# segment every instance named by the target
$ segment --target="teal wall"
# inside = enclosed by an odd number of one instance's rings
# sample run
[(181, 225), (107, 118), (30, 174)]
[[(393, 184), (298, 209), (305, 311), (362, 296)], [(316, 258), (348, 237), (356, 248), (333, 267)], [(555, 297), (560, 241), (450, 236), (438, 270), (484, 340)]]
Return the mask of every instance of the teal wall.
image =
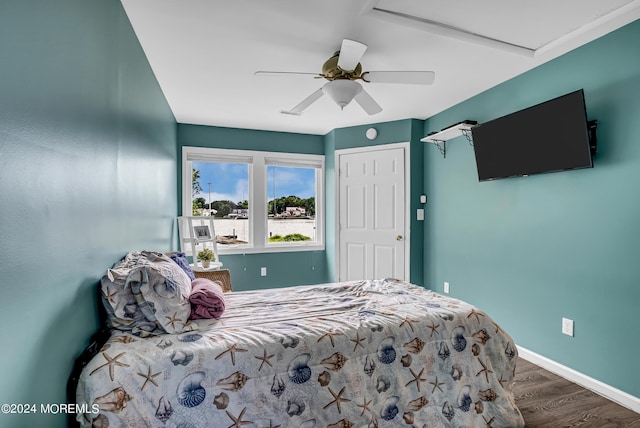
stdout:
[[(74, 361), (98, 327), (97, 283), (106, 269), (131, 249), (169, 250), (177, 240), (173, 225), (177, 211), (176, 192), (176, 123), (119, 1), (101, 0), (61, 0), (57, 1), (3, 0), (0, 4), (0, 321), (0, 403), (66, 403), (66, 383)], [(0, 415), (0, 427), (66, 427), (66, 415)]]
[[(337, 129), (324, 136), (181, 125), (177, 126), (119, 1), (60, 0), (55, 2), (6, 0), (0, 4), (0, 269), (0, 345), (0, 403), (60, 403), (66, 401), (65, 388), (72, 363), (98, 325), (96, 288), (103, 271), (127, 252), (136, 249), (170, 250), (176, 247), (175, 217), (179, 212), (180, 147), (185, 145), (326, 154), (326, 251), (225, 256), (224, 264), (232, 269), (236, 290), (331, 281), (335, 278), (334, 150), (373, 144), (363, 136), (367, 126)], [(442, 291), (442, 281), (450, 281), (453, 295), (477, 304), (507, 328), (518, 344), (636, 396), (640, 396), (635, 357), (639, 352), (637, 306), (640, 301), (638, 250), (640, 202), (636, 188), (640, 178), (640, 143), (635, 123), (640, 115), (640, 56), (634, 55), (640, 35), (639, 21), (456, 106), (424, 122), (411, 119), (375, 125), (380, 134), (375, 144), (411, 141), (411, 210), (419, 209), (418, 194), (428, 193), (426, 222), (411, 221), (411, 281)], [(467, 118), (483, 122), (581, 87), (585, 89), (589, 116), (599, 120), (599, 152), (591, 169), (478, 184), (472, 150), (462, 138), (449, 144), (446, 160), (435, 148), (418, 140), (428, 132)], [(0, 427), (65, 426), (66, 415), (0, 416)], [(576, 335), (573, 339), (559, 333), (562, 316), (576, 320)], [(270, 268), (268, 277), (258, 276), (261, 265)]]
[[(464, 119), (474, 119), (481, 123), (584, 87), (588, 117), (598, 120), (599, 146), (594, 168), (479, 183), (472, 149), (463, 137), (448, 142), (445, 160), (433, 146), (427, 147), (424, 158), (424, 180), (429, 198), (425, 236), (425, 285), (442, 292), (444, 280), (450, 282), (452, 295), (475, 304), (493, 316), (513, 337), (519, 345), (640, 398), (640, 378), (636, 363), (640, 352), (638, 306), (640, 302), (640, 135), (638, 128), (640, 113), (640, 20), (631, 24), (430, 118), (425, 123), (424, 134)], [(575, 338), (561, 334), (561, 317), (575, 320)]]
[[(307, 284), (317, 284), (329, 281), (326, 251), (303, 251), (297, 252), (246, 254), (230, 254), (220, 255), (225, 268), (229, 268), (232, 273), (232, 284), (235, 291)], [(324, 136), (314, 135), (206, 126), (178, 124), (178, 135), (179, 156), (178, 165), (178, 177), (182, 176), (182, 167), (181, 154), (183, 146), (266, 151), (311, 154), (324, 154)], [(263, 278), (260, 274), (260, 267), (267, 267), (268, 275)], [(177, 201), (181, 201), (182, 193), (180, 188)]]
[[(423, 136), (423, 121), (414, 119), (406, 119), (397, 121), (335, 129), (326, 135), (325, 148), (328, 180), (326, 188), (327, 210), (327, 232), (331, 245), (327, 245), (327, 257), (332, 281), (337, 279), (335, 230), (336, 226), (336, 209), (335, 154), (336, 150), (348, 149), (387, 144), (408, 142), (410, 146), (410, 206), (411, 210), (410, 235), (410, 269), (409, 276), (412, 283), (423, 285), (423, 249), (424, 221), (417, 221), (415, 213), (417, 208), (423, 208), (419, 201), (419, 195), (424, 194), (423, 177), (423, 161), (424, 144), (419, 141)], [(375, 140), (366, 139), (365, 131), (373, 126), (379, 133)]]
[[(314, 284), (334, 281), (337, 276), (335, 262), (335, 197), (335, 150), (401, 142), (410, 142), (411, 158), (411, 207), (413, 213), (419, 206), (419, 195), (423, 193), (422, 164), (424, 144), (419, 141), (423, 131), (423, 122), (415, 119), (404, 120), (375, 124), (379, 136), (372, 142), (365, 137), (365, 130), (371, 126), (358, 126), (333, 130), (326, 136), (182, 124), (178, 124), (178, 144), (181, 152), (183, 146), (220, 148), (313, 154), (325, 154), (325, 230), (325, 251), (225, 255), (221, 256), (224, 265), (231, 270), (234, 290), (256, 289), (301, 284)], [(423, 236), (424, 222), (416, 220), (412, 214), (411, 229), (411, 281), (422, 284)], [(259, 269), (267, 266), (268, 275), (261, 278)], [(178, 174), (181, 178), (182, 166), (180, 162)]]

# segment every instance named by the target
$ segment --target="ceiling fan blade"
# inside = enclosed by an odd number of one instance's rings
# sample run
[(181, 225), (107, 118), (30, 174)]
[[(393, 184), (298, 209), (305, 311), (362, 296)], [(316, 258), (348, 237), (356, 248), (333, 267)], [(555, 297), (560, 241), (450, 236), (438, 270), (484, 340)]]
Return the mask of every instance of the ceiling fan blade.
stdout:
[(362, 77), (366, 82), (377, 83), (409, 84), (421, 84), (425, 85), (432, 84), (435, 78), (435, 73), (431, 71), (370, 71), (362, 73)]
[(260, 77), (270, 77), (277, 76), (275, 77), (288, 76), (312, 76), (323, 77), (319, 73), (301, 72), (297, 72), (275, 71), (256, 71), (253, 76)]
[(354, 98), (357, 103), (364, 109), (367, 114), (372, 115), (379, 113), (383, 110), (381, 107), (363, 88)]
[(354, 71), (368, 46), (359, 42), (347, 39), (344, 39), (342, 43), (338, 60), (338, 67), (345, 71)]
[(290, 110), (283, 110), (280, 112), (284, 114), (297, 115), (301, 115), (302, 111), (303, 111), (320, 98), (323, 94), (322, 87), (314, 92), (297, 105)]

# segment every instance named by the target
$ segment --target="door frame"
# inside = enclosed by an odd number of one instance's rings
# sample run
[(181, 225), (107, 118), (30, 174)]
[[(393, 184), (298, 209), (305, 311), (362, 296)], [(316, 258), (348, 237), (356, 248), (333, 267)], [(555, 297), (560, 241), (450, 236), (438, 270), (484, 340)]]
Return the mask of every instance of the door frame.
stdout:
[(349, 154), (360, 153), (366, 154), (366, 153), (386, 150), (400, 148), (404, 149), (404, 178), (405, 182), (404, 197), (405, 212), (404, 225), (404, 252), (405, 256), (404, 265), (404, 280), (410, 282), (410, 248), (411, 216), (410, 197), (411, 193), (410, 184), (410, 142), (400, 142), (398, 143), (392, 143), (335, 150), (334, 161), (336, 178), (335, 183), (335, 210), (334, 214), (335, 222), (335, 282), (341, 281), (340, 274), (340, 249), (341, 245), (340, 240), (340, 193), (341, 175), (339, 170), (340, 166), (340, 156)]

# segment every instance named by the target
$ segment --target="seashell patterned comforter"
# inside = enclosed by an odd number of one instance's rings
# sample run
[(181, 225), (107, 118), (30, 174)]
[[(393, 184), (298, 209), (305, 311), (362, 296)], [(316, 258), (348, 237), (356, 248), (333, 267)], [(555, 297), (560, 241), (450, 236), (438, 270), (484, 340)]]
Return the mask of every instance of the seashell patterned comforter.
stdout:
[(89, 412), (77, 416), (82, 426), (118, 427), (278, 427), (326, 428), (422, 426), (485, 427), (519, 427), (525, 424), (514, 402), (512, 388), (517, 352), (512, 339), (485, 313), (466, 303), (405, 282), (389, 279), (229, 293), (225, 295), (227, 309), (221, 319), (191, 321), (185, 333), (141, 338), (115, 330), (107, 343), (82, 371), (77, 390), (77, 403)]

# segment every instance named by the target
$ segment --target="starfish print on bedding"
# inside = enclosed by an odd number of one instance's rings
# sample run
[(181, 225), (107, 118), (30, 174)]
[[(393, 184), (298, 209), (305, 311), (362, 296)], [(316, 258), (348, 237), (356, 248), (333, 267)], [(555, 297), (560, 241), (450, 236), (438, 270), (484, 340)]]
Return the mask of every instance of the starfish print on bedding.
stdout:
[(228, 416), (234, 423), (227, 428), (239, 428), (243, 425), (251, 424), (254, 422), (250, 421), (246, 421), (242, 420), (243, 417), (246, 410), (246, 406), (245, 408), (243, 408), (239, 415), (236, 417), (228, 411), (225, 412)]
[(443, 392), (441, 385), (444, 385), (444, 382), (438, 382), (438, 378), (436, 377), (434, 382), (428, 382), (434, 386), (432, 390), (432, 395), (436, 388)]
[(369, 411), (371, 413), (369, 406), (372, 401), (373, 400), (366, 400), (366, 395), (364, 398), (363, 396), (363, 400), (362, 404), (356, 404), (357, 406), (363, 409), (361, 415), (359, 416), (363, 416), (365, 412), (365, 411)]
[(103, 357), (107, 360), (107, 362), (93, 370), (90, 374), (90, 376), (92, 375), (101, 369), (107, 366), (109, 367), (109, 372), (110, 378), (113, 383), (114, 380), (114, 369), (116, 365), (123, 367), (129, 367), (129, 365), (125, 363), (118, 361), (119, 358), (123, 356), (126, 352), (121, 353), (112, 358), (106, 352), (102, 352)]
[(495, 333), (502, 332), (503, 332), (502, 328), (495, 322), (493, 320), (491, 323), (496, 329)]
[(502, 373), (500, 376), (499, 382), (501, 386), (505, 386), (502, 384), (508, 382), (506, 381), (508, 380), (504, 379)]
[(322, 408), (326, 409), (333, 404), (336, 404), (338, 411), (339, 414), (341, 414), (341, 408), (340, 406), (341, 402), (350, 402), (351, 400), (342, 397), (343, 392), (344, 394), (345, 387), (343, 386), (340, 391), (336, 394), (329, 386), (328, 388), (329, 392), (330, 392), (334, 399)]
[(480, 316), (484, 317), (486, 315), (481, 312), (479, 312), (474, 309), (473, 308), (469, 314), (468, 314), (467, 318), (469, 318), (474, 315), (478, 323), (480, 322), (479, 318)]
[(270, 424), (268, 428), (279, 428), (282, 426), (280, 425), (276, 425), (274, 426), (272, 421), (270, 420), (269, 419), (269, 424)]
[(183, 321), (179, 318), (177, 316), (177, 311), (176, 311), (173, 316), (166, 316), (164, 317), (168, 319), (168, 325), (171, 325), (175, 330), (175, 324), (176, 322), (180, 322), (183, 323)]
[(318, 342), (322, 341), (325, 337), (329, 337), (332, 347), (335, 347), (334, 340), (334, 336), (342, 335), (342, 333), (333, 331), (334, 330), (329, 330), (329, 331), (320, 337), (317, 341)]
[(183, 334), (185, 332), (190, 332), (196, 330), (197, 328), (191, 321), (190, 319), (184, 326), (183, 330)]
[(111, 292), (111, 291), (108, 286), (107, 289), (106, 297), (109, 302), (115, 305), (116, 303), (113, 299), (113, 298), (117, 293), (117, 291)]
[(130, 336), (124, 335), (120, 335), (118, 336), (114, 336), (107, 341), (107, 343), (112, 343), (117, 342), (126, 344), (129, 343), (135, 342), (136, 340)]
[(154, 378), (160, 375), (163, 372), (158, 372), (154, 374), (151, 373), (151, 368), (149, 365), (147, 374), (140, 373), (136, 373), (139, 375), (146, 379), (145, 380), (141, 388), (141, 392), (149, 381), (150, 382), (157, 387), (158, 385)]
[(364, 350), (364, 347), (361, 342), (365, 340), (365, 338), (360, 338), (359, 336), (359, 332), (356, 332), (356, 338), (354, 339), (350, 339), (351, 342), (354, 342), (355, 345), (354, 346), (353, 352), (355, 352), (358, 346), (362, 347)]
[(478, 362), (480, 363), (483, 368), (483, 369), (479, 371), (476, 375), (477, 376), (478, 376), (482, 373), (484, 373), (486, 378), (486, 381), (489, 382), (488, 377), (489, 373), (494, 373), (492, 370), (488, 369), (488, 368), (478, 357)]
[(228, 347), (226, 351), (224, 351), (216, 356), (215, 360), (221, 359), (224, 354), (229, 353), (230, 353), (231, 358), (232, 362), (232, 365), (235, 366), (236, 356), (235, 358), (235, 353), (238, 352), (248, 352), (248, 350), (239, 348), (237, 344), (235, 344), (229, 347)]
[(483, 414), (482, 416), (485, 423), (488, 428), (492, 428), (492, 422), (494, 422), (495, 418), (496, 417), (493, 417), (487, 421)]
[(264, 364), (266, 363), (268, 366), (273, 367), (269, 360), (271, 358), (275, 355), (274, 354), (268, 355), (266, 349), (263, 349), (263, 355), (262, 357), (256, 356), (253, 357), (255, 358), (262, 361), (259, 368), (259, 372), (262, 369)]
[(430, 337), (432, 337), (434, 333), (439, 333), (438, 330), (438, 329), (440, 326), (440, 324), (434, 325), (434, 324), (432, 321), (431, 325), (426, 326), (430, 329), (431, 329), (431, 333)]
[(417, 324), (418, 320), (413, 320), (408, 317), (405, 317), (403, 321), (399, 326), (399, 327), (403, 327), (406, 324), (408, 324), (412, 332), (414, 332), (414, 329), (412, 323), (416, 322)]
[[(420, 382), (428, 380), (425, 378), (421, 378), (422, 375), (425, 369), (424, 366), (421, 371), (417, 374), (411, 369), (410, 370), (411, 373), (414, 378), (414, 379), (405, 384), (405, 387), (409, 386), (411, 383), (415, 382), (417, 387), (417, 391), (420, 392)], [(437, 379), (436, 377), (436, 381), (437, 383)]]

